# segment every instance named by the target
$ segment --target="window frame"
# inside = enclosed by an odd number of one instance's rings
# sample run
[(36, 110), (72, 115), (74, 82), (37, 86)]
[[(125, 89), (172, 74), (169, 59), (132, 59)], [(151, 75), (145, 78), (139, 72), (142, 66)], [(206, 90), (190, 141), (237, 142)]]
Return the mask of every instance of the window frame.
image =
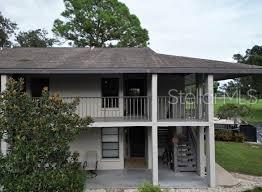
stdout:
[[(113, 135), (115, 136), (116, 134), (103, 134), (103, 129), (111, 129), (109, 128), (101, 128), (101, 153), (102, 159), (119, 159), (120, 157), (120, 131), (119, 127), (111, 127), (117, 129), (117, 134), (118, 141), (116, 142), (103, 142), (103, 136), (106, 135)], [(117, 143), (117, 149), (103, 149), (103, 144), (106, 143)], [(107, 151), (117, 151), (117, 156), (104, 156), (104, 150)]]
[[(119, 108), (119, 100), (120, 84), (120, 79), (118, 78), (114, 78), (115, 77), (111, 78), (102, 78), (101, 81), (101, 90), (102, 102), (101, 100), (102, 104), (101, 107), (105, 109), (110, 108)], [(107, 80), (117, 80), (117, 93), (118, 94), (114, 95), (105, 96), (104, 92), (105, 88), (104, 83)]]

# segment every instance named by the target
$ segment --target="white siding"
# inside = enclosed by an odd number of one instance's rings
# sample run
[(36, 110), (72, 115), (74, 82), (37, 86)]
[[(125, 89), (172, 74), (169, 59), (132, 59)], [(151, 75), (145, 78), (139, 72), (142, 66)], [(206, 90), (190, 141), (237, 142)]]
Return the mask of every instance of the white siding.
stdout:
[(102, 146), (101, 139), (101, 128), (91, 128), (87, 130), (83, 130), (80, 134), (75, 140), (75, 141), (71, 143), (70, 148), (71, 152), (77, 151), (80, 155), (79, 160), (82, 162), (87, 161), (86, 157), (86, 153), (89, 151), (96, 151), (98, 156), (98, 169), (100, 170), (115, 169), (123, 169), (124, 167), (123, 145), (123, 128), (120, 128), (119, 133), (119, 158), (117, 159), (103, 159), (102, 156), (101, 144)]
[(86, 76), (51, 76), (50, 79), (50, 91), (59, 93), (61, 96), (68, 97), (73, 97), (77, 96), (82, 97), (100, 97), (101, 95), (101, 76), (95, 75), (90, 75)]
[(113, 108), (102, 109), (102, 99), (98, 97), (102, 97), (101, 86), (101, 78), (120, 78), (119, 94), (123, 92), (122, 82), (121, 79), (122, 79), (121, 75), (85, 75), (87, 76), (81, 75), (83, 76), (50, 76), (50, 92), (55, 93), (59, 93), (63, 97), (96, 97), (94, 98), (85, 99), (85, 98), (81, 99), (78, 107), (79, 115), (85, 117), (83, 116), (95, 115), (95, 117), (104, 117), (105, 113), (108, 116), (112, 115), (117, 116), (115, 115), (122, 116), (123, 114), (123, 102), (120, 100), (118, 108)]

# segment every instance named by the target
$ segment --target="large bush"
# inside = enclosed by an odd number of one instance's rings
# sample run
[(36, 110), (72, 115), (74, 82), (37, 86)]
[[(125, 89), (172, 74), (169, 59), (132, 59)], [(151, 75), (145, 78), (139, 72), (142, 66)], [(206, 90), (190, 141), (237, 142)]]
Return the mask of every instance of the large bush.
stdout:
[(246, 139), (244, 134), (240, 133), (227, 130), (216, 130), (215, 134), (215, 138), (217, 141), (238, 142), (239, 142), (243, 143), (245, 140)]
[(82, 119), (74, 112), (78, 103), (77, 98), (71, 103), (64, 103), (58, 95), (50, 95), (44, 90), (41, 98), (33, 99), (28, 94), (23, 92), (23, 80), (17, 82), (9, 78), (7, 85), (7, 90), (1, 95), (0, 102), (0, 135), (7, 135), (6, 141), (9, 145), (9, 151), (7, 156), (0, 156), (0, 182), (3, 187), (3, 191), (12, 192), (29, 192), (27, 191), (37, 192), (41, 191), (48, 192), (55, 192), (59, 191), (68, 192), (77, 192), (82, 191), (84, 186), (85, 174), (81, 171), (77, 153), (72, 154), (69, 149), (69, 143), (74, 140), (79, 133), (81, 128), (87, 128), (92, 119), (88, 118)]
[(250, 114), (251, 110), (248, 106), (244, 105), (240, 105), (228, 103), (226, 104), (225, 104), (220, 107), (219, 108), (217, 112), (217, 116), (220, 118), (227, 119), (229, 119), (248, 116)]

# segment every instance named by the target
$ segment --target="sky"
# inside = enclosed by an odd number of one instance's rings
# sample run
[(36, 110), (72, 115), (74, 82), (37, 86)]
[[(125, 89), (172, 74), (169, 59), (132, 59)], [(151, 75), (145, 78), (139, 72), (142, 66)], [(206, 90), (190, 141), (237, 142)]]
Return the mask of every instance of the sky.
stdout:
[[(236, 53), (244, 53), (247, 48), (250, 48), (256, 44), (262, 45), (262, 0), (165, 0), (120, 0), (128, 6), (131, 12), (139, 17), (142, 26), (149, 31), (150, 39), (150, 47), (157, 52), (168, 54), (193, 57), (229, 61), (233, 61), (232, 56)], [(64, 10), (63, 0), (0, 0), (0, 10), (4, 16), (16, 22), (21, 30), (44, 28), (51, 32), (52, 26), (55, 19), (60, 17), (60, 13)]]

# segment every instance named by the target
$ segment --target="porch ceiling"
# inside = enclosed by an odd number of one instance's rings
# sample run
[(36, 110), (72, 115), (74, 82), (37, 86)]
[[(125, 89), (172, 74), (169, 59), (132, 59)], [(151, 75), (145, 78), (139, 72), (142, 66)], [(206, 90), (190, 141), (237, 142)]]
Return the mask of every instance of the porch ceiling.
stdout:
[(149, 48), (97, 48), (93, 49), (85, 48), (15, 48), (11, 49), (3, 49), (0, 53), (0, 73), (5, 74), (80, 74), (103, 73), (204, 73), (215, 74), (216, 79), (225, 79), (247, 74), (262, 74), (262, 67), (253, 65), (249, 65), (219, 61), (186, 57), (167, 55), (157, 53)]

